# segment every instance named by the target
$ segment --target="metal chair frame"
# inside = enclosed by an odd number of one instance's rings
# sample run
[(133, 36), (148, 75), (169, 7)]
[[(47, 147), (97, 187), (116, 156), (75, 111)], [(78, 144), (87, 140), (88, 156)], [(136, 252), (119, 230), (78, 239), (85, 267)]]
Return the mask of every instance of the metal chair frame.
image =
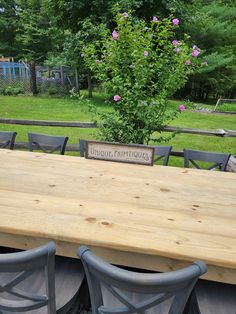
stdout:
[[(206, 272), (206, 266), (203, 261), (198, 261), (186, 268), (168, 273), (158, 274), (139, 273), (122, 269), (105, 262), (92, 253), (86, 246), (81, 246), (78, 250), (77, 254), (81, 258), (85, 271), (88, 283), (92, 306), (92, 314), (144, 314), (147, 310), (152, 308), (173, 297), (173, 300), (170, 306), (169, 314), (178, 313), (182, 313), (191, 292), (199, 276)], [(101, 285), (102, 285), (117, 299), (122, 303), (122, 307), (117, 308), (109, 308), (104, 304)], [(124, 291), (146, 295), (151, 295), (149, 299), (136, 301), (136, 303), (127, 297)]]
[[(154, 162), (158, 161), (162, 159), (163, 159), (163, 165), (167, 166), (168, 165), (170, 153), (172, 149), (172, 146), (154, 146), (154, 157)], [(159, 157), (155, 157), (155, 156), (157, 156)]]
[(79, 142), (79, 147), (80, 155), (81, 157), (85, 157), (86, 147), (86, 140), (82, 139), (80, 139)]
[(0, 148), (8, 148), (12, 149), (14, 148), (15, 140), (17, 133), (18, 132), (2, 132), (4, 131), (0, 132)]
[(57, 151), (59, 151), (61, 155), (64, 155), (66, 146), (68, 139), (68, 137), (59, 136), (55, 136), (40, 134), (32, 133), (28, 133), (29, 145), (29, 149), (30, 151), (39, 150), (43, 151), (45, 153), (53, 153)]
[[(19, 300), (12, 300), (4, 299), (0, 294), (0, 311), (21, 312), (33, 310), (47, 306), (47, 312), (50, 314), (56, 313), (55, 294), (55, 275), (54, 271), (55, 255), (55, 245), (52, 241), (47, 244), (31, 250), (21, 252), (5, 254), (0, 255), (0, 273), (18, 273), (17, 275), (6, 282), (4, 284), (0, 283), (0, 292), (4, 294), (4, 292), (19, 298)], [(46, 290), (46, 295), (38, 295), (16, 288), (15, 286), (22, 282), (39, 269), (44, 269)]]
[(202, 169), (196, 161), (210, 162), (213, 163), (212, 165), (207, 168), (207, 170), (212, 170), (217, 168), (221, 171), (226, 171), (226, 167), (229, 159), (230, 158), (230, 154), (219, 153), (203, 151), (184, 149), (184, 166), (185, 168), (189, 168), (191, 163), (196, 169)]

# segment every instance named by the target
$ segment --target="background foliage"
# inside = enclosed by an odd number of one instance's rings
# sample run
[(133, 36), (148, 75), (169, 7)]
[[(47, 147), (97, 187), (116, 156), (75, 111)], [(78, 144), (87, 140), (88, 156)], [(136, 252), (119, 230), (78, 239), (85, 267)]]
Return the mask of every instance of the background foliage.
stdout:
[(150, 20), (151, 16), (155, 15), (161, 18), (174, 14), (181, 22), (178, 32), (178, 38), (183, 40), (185, 33), (190, 35), (188, 42), (190, 46), (194, 44), (200, 47), (202, 52), (200, 58), (203, 65), (198, 72), (191, 76), (184, 88), (180, 91), (175, 96), (197, 100), (217, 99), (218, 97), (229, 98), (235, 98), (236, 88), (235, 79), (236, 29), (235, 25), (236, 15), (235, 0), (132, 0), (128, 1), (124, 0), (39, 0), (0, 0), (0, 54), (6, 56), (41, 63), (48, 59), (50, 64), (68, 65), (77, 68), (81, 77), (88, 76), (88, 81), (87, 85), (91, 85), (91, 76), (80, 57), (83, 42), (93, 41), (96, 33), (96, 28), (101, 22), (106, 24), (112, 31), (114, 27), (113, 21), (113, 7), (117, 3), (124, 12), (132, 8), (133, 14), (140, 18)]

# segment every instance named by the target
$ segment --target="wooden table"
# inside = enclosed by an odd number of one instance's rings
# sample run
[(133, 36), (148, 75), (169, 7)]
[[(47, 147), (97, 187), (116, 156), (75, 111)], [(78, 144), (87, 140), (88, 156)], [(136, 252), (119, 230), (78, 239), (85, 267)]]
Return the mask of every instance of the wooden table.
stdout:
[(75, 256), (77, 247), (81, 244), (89, 245), (101, 256), (114, 263), (162, 271), (168, 271), (184, 266), (197, 259), (203, 259), (208, 265), (208, 271), (204, 278), (236, 284), (236, 174), (160, 166), (153, 167), (91, 160), (77, 157), (53, 155), (5, 150), (0, 150), (0, 245), (26, 249), (39, 245), (53, 239), (57, 245), (57, 253), (66, 256)]

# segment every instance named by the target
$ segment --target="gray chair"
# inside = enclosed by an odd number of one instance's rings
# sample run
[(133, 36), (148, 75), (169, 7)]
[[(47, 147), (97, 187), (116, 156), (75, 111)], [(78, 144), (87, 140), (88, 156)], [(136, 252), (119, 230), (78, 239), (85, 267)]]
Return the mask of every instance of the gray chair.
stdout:
[(217, 282), (213, 282), (204, 280), (199, 280), (196, 285), (189, 301), (189, 309), (185, 312), (188, 314), (236, 314), (236, 285), (226, 284)]
[(81, 157), (85, 157), (86, 147), (86, 140), (82, 139), (79, 140), (79, 145), (80, 155)]
[(227, 164), (230, 157), (230, 154), (219, 153), (202, 151), (184, 149), (184, 167), (186, 168), (190, 168), (191, 163), (192, 164), (194, 168), (201, 169), (200, 165), (195, 161), (208, 162), (213, 164), (208, 167), (205, 169), (209, 170), (219, 168), (220, 171), (225, 171), (226, 169)]
[(0, 314), (12, 313), (43, 314), (67, 313), (70, 309), (79, 299), (79, 295), (84, 277), (84, 272), (81, 262), (77, 259), (72, 259), (60, 257), (55, 257), (55, 245), (52, 241), (47, 244), (31, 250), (14, 253), (0, 254)]
[(184, 309), (189, 296), (199, 276), (206, 272), (206, 266), (203, 261), (198, 261), (183, 269), (167, 273), (141, 273), (125, 270), (105, 262), (96, 256), (85, 246), (81, 246), (78, 251), (78, 255), (81, 259), (84, 267), (89, 288), (93, 314), (148, 314), (169, 313), (178, 314), (182, 313)]
[(168, 164), (170, 153), (172, 149), (172, 146), (154, 146), (154, 163), (162, 159), (163, 159), (163, 165), (167, 166)]
[(68, 139), (68, 137), (59, 136), (55, 136), (40, 134), (32, 133), (28, 133), (29, 146), (29, 150), (32, 151), (36, 150), (40, 150), (46, 153), (53, 153), (57, 151), (62, 155), (64, 155), (65, 150)]
[(0, 148), (7, 148), (12, 149), (14, 148), (15, 140), (17, 133), (15, 132), (0, 132)]

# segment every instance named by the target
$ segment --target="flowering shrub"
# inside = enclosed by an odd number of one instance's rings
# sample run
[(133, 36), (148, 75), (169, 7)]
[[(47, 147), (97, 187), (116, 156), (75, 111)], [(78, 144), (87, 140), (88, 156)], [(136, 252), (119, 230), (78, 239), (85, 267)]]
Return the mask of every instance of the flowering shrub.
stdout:
[[(100, 81), (108, 94), (115, 110), (111, 112), (102, 113), (99, 121), (100, 135), (103, 140), (127, 143), (147, 143), (151, 140), (158, 141), (167, 139), (160, 134), (162, 127), (171, 121), (183, 108), (176, 111), (168, 110), (168, 98), (184, 85), (189, 75), (197, 63), (197, 57), (200, 51), (197, 47), (191, 48), (182, 41), (176, 39), (175, 32), (180, 22), (178, 18), (160, 20), (155, 15), (150, 21), (148, 27), (143, 20), (133, 19), (128, 12), (116, 16), (116, 28), (112, 30), (102, 27), (101, 38), (94, 44), (88, 45), (84, 51), (86, 63)], [(159, 137), (155, 131), (159, 131)]]

